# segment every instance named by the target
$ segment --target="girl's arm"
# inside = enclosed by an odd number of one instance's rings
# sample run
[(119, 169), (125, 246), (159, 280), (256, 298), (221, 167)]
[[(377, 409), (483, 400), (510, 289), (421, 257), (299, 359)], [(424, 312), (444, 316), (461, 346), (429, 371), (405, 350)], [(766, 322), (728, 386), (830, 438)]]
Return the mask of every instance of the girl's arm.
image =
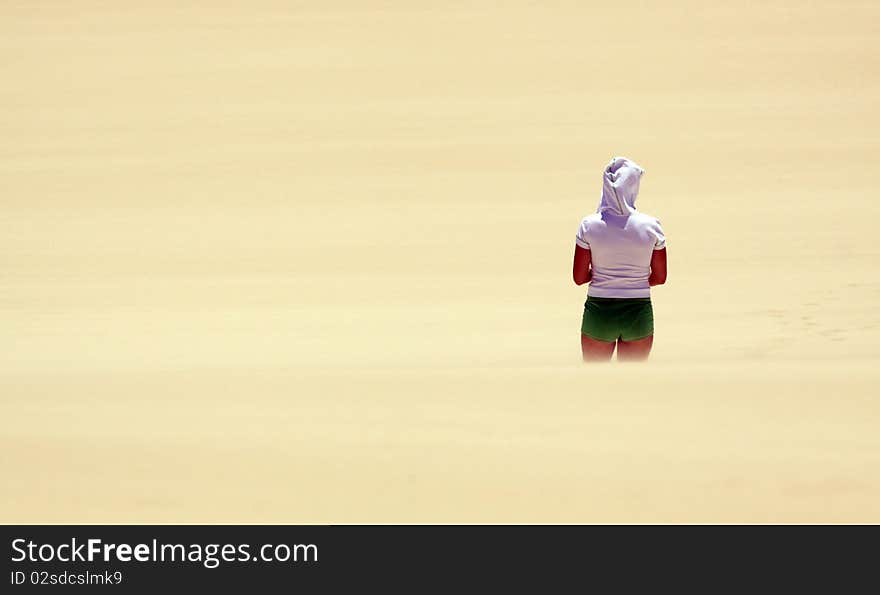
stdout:
[(591, 251), (580, 246), (576, 245), (575, 249), (573, 265), (573, 279), (576, 285), (582, 285), (590, 281), (592, 276), (591, 263)]

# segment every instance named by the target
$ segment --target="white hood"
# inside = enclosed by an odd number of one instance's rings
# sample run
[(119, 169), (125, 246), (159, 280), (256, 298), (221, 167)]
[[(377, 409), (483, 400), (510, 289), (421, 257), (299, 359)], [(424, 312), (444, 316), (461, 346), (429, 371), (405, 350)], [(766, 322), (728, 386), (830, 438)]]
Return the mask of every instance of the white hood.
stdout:
[(601, 213), (606, 212), (615, 215), (627, 216), (635, 211), (635, 201), (639, 192), (640, 178), (646, 172), (643, 168), (633, 161), (625, 157), (615, 156), (606, 167), (603, 174), (603, 188), (600, 203), (597, 211)]

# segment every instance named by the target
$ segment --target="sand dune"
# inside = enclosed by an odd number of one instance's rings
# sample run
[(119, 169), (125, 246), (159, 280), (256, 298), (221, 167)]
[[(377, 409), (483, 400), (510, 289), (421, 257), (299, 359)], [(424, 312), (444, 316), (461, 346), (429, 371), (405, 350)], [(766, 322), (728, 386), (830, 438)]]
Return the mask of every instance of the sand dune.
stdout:
[[(880, 91), (876, 2), (784, 2), (741, 7), (688, 1), (642, 6), (571, 2), (527, 3), (347, 2), (336, 3), (222, 2), (209, 11), (198, 3), (7, 3), (0, 8), (2, 103), (0, 114), (0, 475), (1, 522), (880, 522), (880, 323), (874, 214)], [(630, 155), (647, 169), (638, 206), (661, 218), (669, 239), (670, 283), (654, 290), (657, 334), (651, 363), (584, 368), (579, 359), (578, 331), (585, 292), (569, 280), (575, 228), (598, 202), (601, 169), (613, 154)]]

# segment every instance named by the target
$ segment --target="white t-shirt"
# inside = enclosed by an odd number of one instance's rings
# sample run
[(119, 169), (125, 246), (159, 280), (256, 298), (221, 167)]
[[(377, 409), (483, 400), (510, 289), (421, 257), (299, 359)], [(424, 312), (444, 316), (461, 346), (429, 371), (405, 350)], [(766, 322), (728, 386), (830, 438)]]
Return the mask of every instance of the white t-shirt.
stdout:
[(596, 297), (627, 298), (650, 297), (650, 264), (653, 251), (665, 248), (665, 237), (658, 219), (635, 210), (626, 216), (613, 214), (606, 211), (587, 216), (582, 221), (575, 236), (577, 245), (590, 250), (593, 273), (588, 290), (588, 295)]

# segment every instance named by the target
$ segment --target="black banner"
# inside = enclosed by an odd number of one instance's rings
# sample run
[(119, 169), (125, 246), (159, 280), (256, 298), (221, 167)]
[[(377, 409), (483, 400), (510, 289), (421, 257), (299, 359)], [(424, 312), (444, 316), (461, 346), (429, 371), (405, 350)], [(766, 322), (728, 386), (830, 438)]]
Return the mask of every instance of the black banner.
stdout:
[(109, 592), (141, 592), (159, 589), (251, 589), (255, 587), (279, 587), (334, 592), (339, 590), (413, 592), (439, 588), (467, 591), (476, 586), (529, 588), (543, 593), (607, 585), (619, 588), (656, 588), (658, 584), (757, 587), (775, 579), (781, 587), (806, 580), (814, 586), (833, 569), (842, 569), (827, 586), (840, 588), (841, 582), (873, 567), (871, 549), (844, 548), (834, 542), (830, 533), (845, 530), (826, 527), (590, 526), (167, 526), (76, 525), (62, 526), (8, 526), (0, 527), (4, 544), (4, 594), (28, 590), (99, 590)]

